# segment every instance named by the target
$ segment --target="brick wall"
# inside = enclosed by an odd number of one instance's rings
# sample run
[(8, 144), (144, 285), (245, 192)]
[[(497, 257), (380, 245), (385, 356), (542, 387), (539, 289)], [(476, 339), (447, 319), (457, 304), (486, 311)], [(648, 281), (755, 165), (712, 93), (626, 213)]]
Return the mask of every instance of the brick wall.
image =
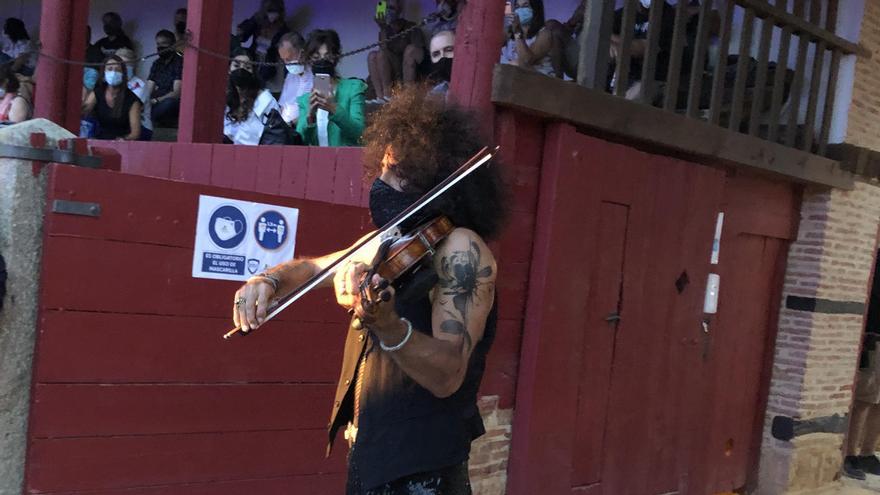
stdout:
[(871, 58), (859, 58), (856, 63), (851, 105), (848, 117), (846, 142), (878, 151), (880, 151), (880, 2), (869, 0), (864, 2), (864, 13), (858, 42), (873, 53)]
[[(841, 450), (852, 394), (852, 383), (858, 360), (863, 324), (863, 316), (880, 217), (880, 187), (858, 181), (854, 190), (806, 191), (802, 205), (798, 237), (790, 248), (783, 292), (761, 461), (760, 492), (775, 495), (791, 490), (815, 488), (834, 482), (842, 461)], [(792, 440), (782, 440), (772, 437), (771, 426), (774, 419), (792, 420), (798, 427)]]
[(478, 405), (486, 428), (486, 434), (477, 440), (473, 442), (469, 464), (469, 469), (474, 495), (503, 495), (505, 492), (507, 477), (506, 473), (510, 442), (513, 409), (499, 409), (499, 396), (485, 396), (480, 398)]

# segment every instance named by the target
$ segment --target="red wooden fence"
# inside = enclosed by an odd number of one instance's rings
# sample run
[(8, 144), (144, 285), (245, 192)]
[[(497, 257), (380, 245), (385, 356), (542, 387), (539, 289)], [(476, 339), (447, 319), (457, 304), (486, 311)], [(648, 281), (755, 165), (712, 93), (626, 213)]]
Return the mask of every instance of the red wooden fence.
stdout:
[(327, 295), (312, 295), (252, 337), (229, 342), (219, 337), (229, 326), (230, 300), (238, 283), (191, 278), (190, 273), (198, 194), (209, 194), (300, 208), (296, 254), (311, 255), (330, 251), (353, 239), (370, 226), (364, 209), (102, 171), (92, 171), (57, 165), (51, 176), (50, 198), (101, 203), (101, 218), (48, 214), (45, 231), (39, 338), (37, 344), (26, 489), (31, 493), (101, 490), (103, 494), (134, 487), (152, 487), (148, 493), (200, 493), (210, 482), (212, 493), (337, 492), (343, 477), (345, 449), (339, 449), (330, 460), (323, 460), (326, 421), (338, 372), (346, 316)]

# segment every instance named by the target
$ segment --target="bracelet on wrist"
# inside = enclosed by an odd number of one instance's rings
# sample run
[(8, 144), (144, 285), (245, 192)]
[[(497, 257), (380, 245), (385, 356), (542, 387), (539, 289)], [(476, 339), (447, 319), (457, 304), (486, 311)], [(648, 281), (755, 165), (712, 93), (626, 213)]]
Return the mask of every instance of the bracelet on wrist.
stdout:
[(387, 352), (394, 352), (400, 349), (408, 342), (411, 337), (413, 333), (413, 327), (411, 323), (408, 319), (401, 317), (400, 320), (406, 324), (407, 328), (406, 334), (402, 340), (397, 344), (393, 346), (388, 346), (379, 339), (380, 348)]
[(280, 280), (275, 276), (265, 272), (252, 276), (251, 279), (259, 279), (268, 283), (272, 286), (274, 292), (277, 292), (280, 284)]

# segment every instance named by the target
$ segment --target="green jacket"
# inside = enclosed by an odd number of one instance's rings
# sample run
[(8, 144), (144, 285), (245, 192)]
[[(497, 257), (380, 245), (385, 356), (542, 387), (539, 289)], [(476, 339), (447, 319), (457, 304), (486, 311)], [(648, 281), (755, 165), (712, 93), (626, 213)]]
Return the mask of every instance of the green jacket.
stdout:
[[(336, 112), (329, 117), (328, 130), (328, 138), (329, 146), (361, 146), (360, 140), (365, 126), (364, 114), (366, 85), (361, 79), (339, 79), (336, 88), (336, 97), (337, 107)], [(305, 93), (298, 98), (299, 112), (300, 117), (297, 123), (297, 131), (301, 134), (306, 145), (318, 146), (317, 125), (308, 123), (308, 102), (311, 93)]]

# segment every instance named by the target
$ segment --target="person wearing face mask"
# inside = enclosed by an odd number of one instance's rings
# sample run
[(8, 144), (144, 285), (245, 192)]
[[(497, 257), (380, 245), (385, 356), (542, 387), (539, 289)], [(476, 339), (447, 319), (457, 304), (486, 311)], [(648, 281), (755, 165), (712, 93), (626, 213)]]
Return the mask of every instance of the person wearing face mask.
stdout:
[(0, 123), (16, 123), (31, 119), (32, 109), (30, 102), (19, 93), (20, 84), (18, 79), (12, 69), (7, 63), (0, 65)]
[(551, 31), (545, 27), (543, 0), (511, 0), (511, 13), (505, 17), (506, 42), (502, 48), (501, 63), (509, 64), (532, 69), (547, 75), (563, 77), (562, 72), (555, 69), (551, 57), (554, 41)]
[(311, 92), (314, 84), (314, 76), (310, 68), (305, 65), (304, 61), (305, 41), (298, 32), (289, 32), (281, 37), (278, 47), (278, 52), (286, 74), (282, 91), (279, 100), (282, 116), (287, 123), (295, 126), (299, 118), (299, 110), (298, 97)]
[[(315, 78), (314, 86), (312, 91), (299, 97), (299, 118), (297, 124), (297, 131), (303, 138), (305, 144), (316, 146), (359, 146), (365, 123), (364, 111), (366, 84), (358, 79), (339, 77), (336, 67), (341, 51), (341, 46), (338, 34), (332, 30), (314, 30), (309, 36), (305, 51)], [(320, 90), (321, 79), (327, 82), (327, 88)]]
[(428, 79), (433, 85), (432, 92), (445, 95), (448, 91), (449, 84), (451, 80), (452, 67), (454, 54), (455, 34), (451, 31), (441, 31), (433, 36), (431, 40), (429, 49), (432, 66), (431, 72)]
[(141, 133), (140, 140), (145, 141), (150, 141), (152, 137), (153, 131), (151, 116), (151, 105), (149, 95), (147, 91), (147, 83), (135, 73), (136, 66), (138, 61), (134, 51), (127, 49), (121, 49), (115, 54), (124, 61), (125, 65), (127, 80), (127, 87), (136, 95), (143, 105), (141, 119)]
[(102, 77), (96, 85), (94, 91), (90, 93), (83, 105), (83, 115), (93, 115), (97, 122), (98, 128), (95, 136), (99, 139), (132, 140), (139, 140), (141, 132), (141, 117), (142, 105), (140, 100), (127, 86), (126, 64), (118, 55), (112, 55), (104, 61), (102, 68)]
[(251, 44), (248, 49), (253, 60), (259, 62), (265, 62), (270, 65), (262, 65), (257, 68), (258, 75), (265, 83), (267, 89), (276, 94), (281, 90), (285, 77), (285, 70), (279, 70), (276, 64), (279, 60), (278, 45), (282, 36), (290, 30), (286, 22), (286, 12), (284, 0), (263, 0), (259, 11), (237, 26), (236, 36), (238, 41), (242, 45), (252, 40)]
[(403, 17), (403, 4), (402, 0), (384, 0), (385, 10), (378, 9), (374, 19), (379, 28), (379, 41), (383, 43), (378, 50), (371, 52), (368, 57), (369, 76), (377, 97), (367, 103), (382, 104), (390, 99), (392, 87), (395, 83), (401, 81), (406, 84), (415, 82), (419, 75), (419, 70), (426, 59), (424, 36), (420, 29), (413, 29), (409, 35), (393, 39), (385, 44), (385, 41), (416, 25)]
[[(629, 46), (630, 60), (630, 66), (628, 80), (622, 83), (626, 86), (625, 96), (628, 100), (644, 97), (650, 101), (654, 95), (641, 95), (641, 80), (644, 55), (647, 51), (647, 35), (650, 27), (649, 10), (653, 1), (662, 2), (662, 11), (658, 41), (658, 47), (655, 73), (654, 77), (658, 81), (666, 81), (675, 20), (675, 9), (663, 0), (640, 0), (637, 8), (631, 41)], [(614, 90), (618, 83), (614, 74), (614, 67), (618, 61), (618, 57), (622, 49), (622, 26), (623, 8), (615, 10), (609, 52), (612, 66), (609, 72), (609, 89)]]
[(266, 116), (273, 111), (280, 111), (279, 105), (269, 91), (265, 90), (257, 76), (251, 72), (244, 69), (236, 69), (230, 73), (227, 91), (227, 104), (224, 115), (224, 142), (243, 145), (260, 145), (265, 127)]
[(119, 48), (126, 48), (134, 50), (134, 44), (123, 30), (123, 21), (120, 15), (115, 12), (107, 12), (102, 16), (103, 30), (106, 36), (97, 41), (95, 45), (102, 53), (105, 58), (114, 54)]
[[(408, 279), (403, 277), (385, 302), (365, 308), (358, 285), (380, 242), (369, 243), (317, 288), (334, 289), (340, 311), (352, 310), (364, 325), (350, 325), (346, 337), (342, 367), (330, 416), (328, 455), (341, 429), (349, 445), (346, 495), (395, 494), (427, 494), (463, 495), (472, 493), (467, 470), (471, 442), (486, 432), (477, 405), (477, 395), (497, 325), (496, 277), (498, 266), (487, 242), (499, 236), (506, 214), (506, 203), (497, 163), (479, 168), (428, 206), (426, 212), (401, 224), (401, 234), (407, 234), (422, 222), (444, 214), (455, 227), (426, 261), (424, 272), (438, 277), (416, 289), (406, 289)], [(373, 181), (368, 204), (373, 223), (378, 229), (447, 177), (484, 145), (475, 116), (430, 94), (419, 84), (400, 89), (393, 100), (377, 111), (365, 133), (364, 174)], [(248, 334), (265, 321), (267, 302), (287, 295), (346, 251), (313, 258), (298, 258), (273, 267), (249, 280), (234, 295), (233, 323)], [(260, 338), (260, 332), (284, 331), (269, 325), (250, 338)]]
[(247, 70), (249, 72), (253, 73), (253, 61), (250, 56), (248, 51), (242, 48), (238, 48), (232, 52), (232, 54), (228, 72), (231, 74), (234, 70), (241, 69)]
[(13, 59), (12, 66), (13, 71), (29, 77), (33, 75), (36, 65), (36, 60), (35, 47), (30, 38), (27, 32), (24, 22), (17, 18), (10, 17), (6, 19), (3, 28), (3, 44), (2, 51), (12, 59)]
[(183, 62), (182, 58), (173, 47), (175, 42), (174, 34), (167, 30), (160, 30), (156, 36), (156, 51), (161, 54), (152, 64), (147, 82), (147, 92), (150, 96), (152, 119), (155, 127), (176, 127), (179, 110)]

